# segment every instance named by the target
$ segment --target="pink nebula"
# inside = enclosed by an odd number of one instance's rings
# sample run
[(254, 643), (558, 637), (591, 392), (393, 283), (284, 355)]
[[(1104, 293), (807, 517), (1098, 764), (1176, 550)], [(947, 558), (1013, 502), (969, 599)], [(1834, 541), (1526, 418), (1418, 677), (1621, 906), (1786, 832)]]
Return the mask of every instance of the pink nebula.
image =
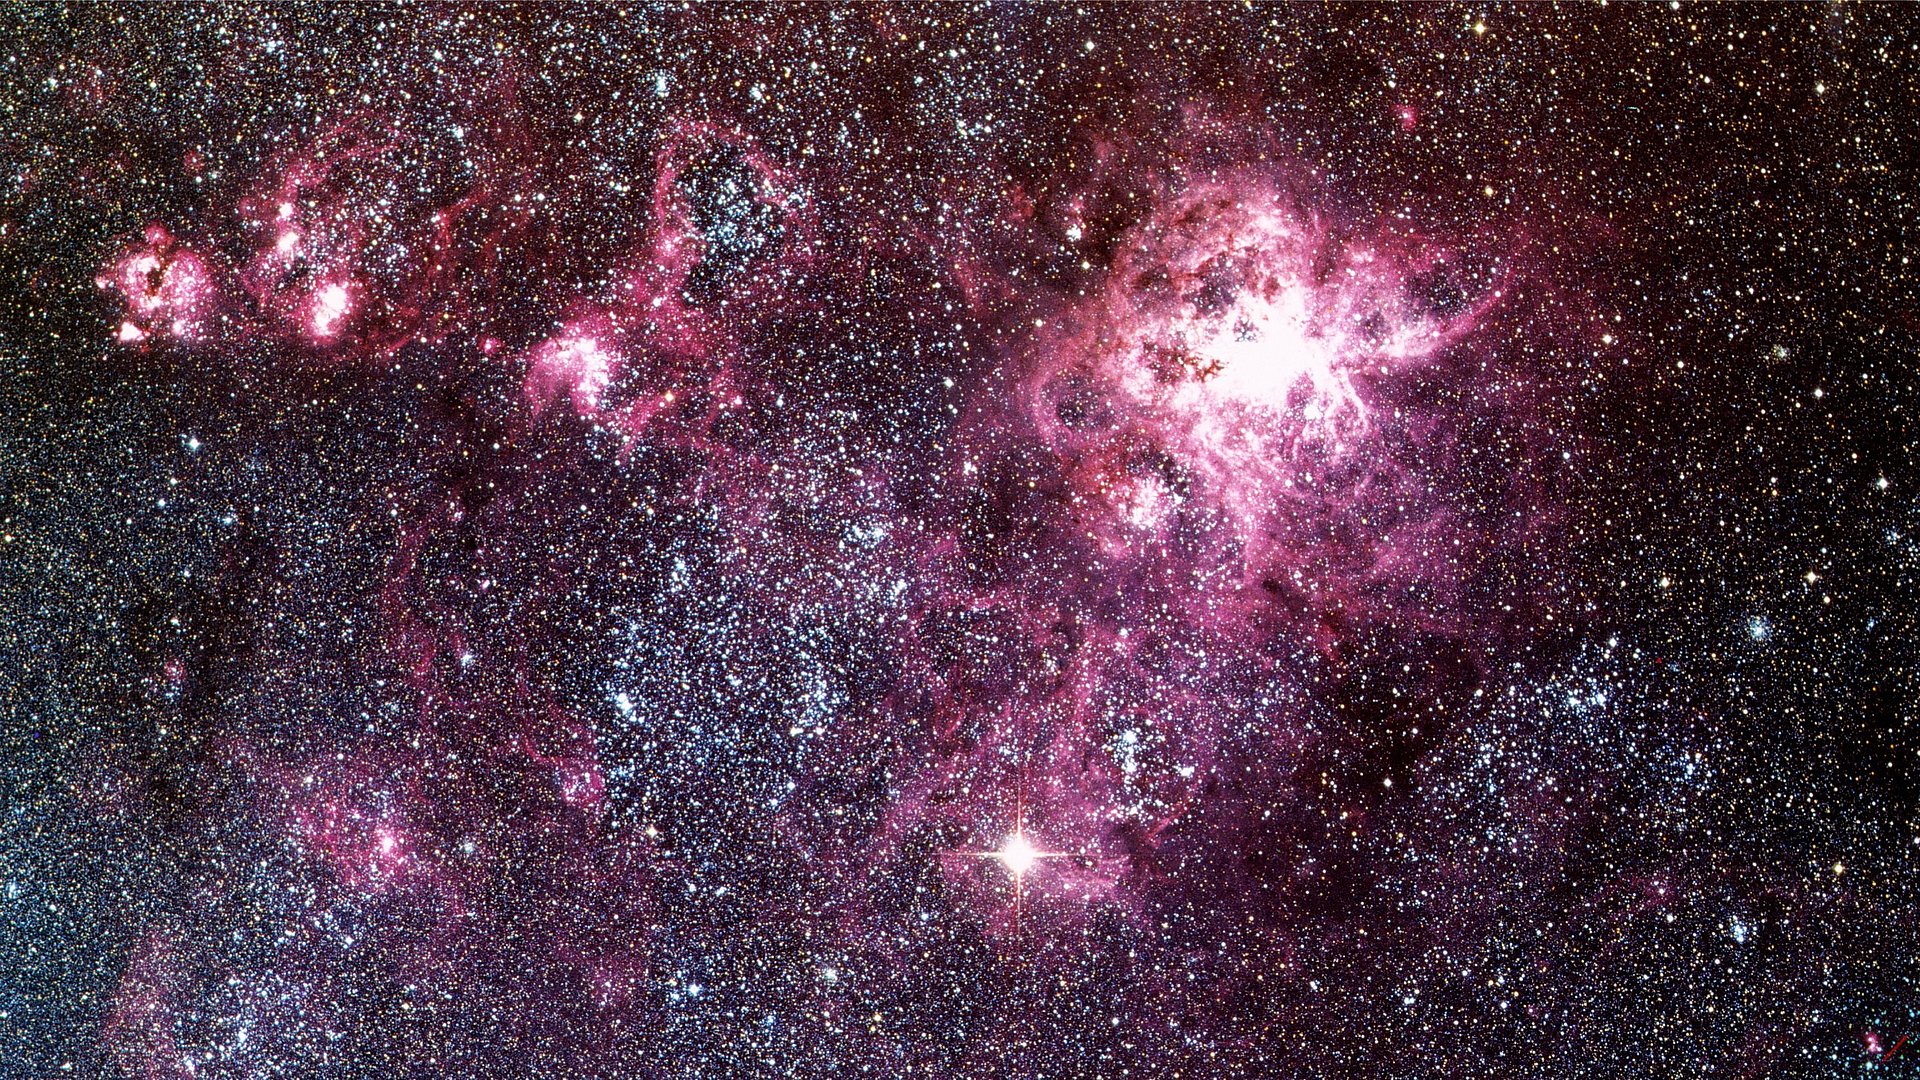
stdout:
[(156, 223), (146, 227), (142, 244), (130, 250), (95, 278), (98, 287), (119, 292), (125, 301), (125, 314), (114, 334), (116, 341), (128, 345), (141, 344), (156, 334), (188, 342), (201, 338), (218, 299), (214, 277), (204, 259), (178, 243), (164, 226)]

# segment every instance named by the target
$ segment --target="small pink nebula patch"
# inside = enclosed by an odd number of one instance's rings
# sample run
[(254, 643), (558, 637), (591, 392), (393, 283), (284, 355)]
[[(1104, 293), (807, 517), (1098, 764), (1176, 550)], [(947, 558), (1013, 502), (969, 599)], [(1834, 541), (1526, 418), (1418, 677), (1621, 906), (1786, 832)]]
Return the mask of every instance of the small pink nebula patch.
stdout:
[(597, 417), (601, 412), (606, 394), (622, 361), (606, 344), (612, 333), (611, 323), (604, 319), (589, 319), (577, 322), (536, 346), (530, 353), (524, 391), (530, 405), (537, 413), (562, 394), (568, 398), (577, 414), (584, 418)]
[(120, 293), (126, 309), (114, 332), (114, 339), (122, 345), (138, 345), (157, 335), (188, 341), (201, 337), (218, 297), (214, 277), (204, 260), (178, 243), (165, 227), (156, 223), (146, 228), (142, 243), (121, 256), (95, 279), (101, 289)]

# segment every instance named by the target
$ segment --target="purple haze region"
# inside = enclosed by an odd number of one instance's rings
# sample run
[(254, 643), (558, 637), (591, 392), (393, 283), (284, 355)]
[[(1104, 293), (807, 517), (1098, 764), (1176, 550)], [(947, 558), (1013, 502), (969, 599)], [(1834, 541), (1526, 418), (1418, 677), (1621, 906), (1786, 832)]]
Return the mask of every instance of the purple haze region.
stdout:
[(436, 6), (17, 8), (0, 19), (0, 777), (0, 1076), (28, 1078), (1466, 1077), (1875, 1076), (1920, 1019), (1916, 538), (1915, 24), (1895, 7)]

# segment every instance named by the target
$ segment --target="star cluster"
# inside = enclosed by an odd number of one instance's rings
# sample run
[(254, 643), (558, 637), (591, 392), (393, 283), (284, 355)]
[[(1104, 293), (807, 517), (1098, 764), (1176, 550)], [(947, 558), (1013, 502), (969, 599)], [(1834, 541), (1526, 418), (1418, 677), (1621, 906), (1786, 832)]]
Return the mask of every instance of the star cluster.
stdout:
[(1891, 6), (1701, 7), (1677, 4), (1561, 8), (1142, 5), (18, 7), (0, 18), (0, 950), (0, 1077), (684, 1077), (1871, 1076), (1920, 1067), (1896, 1043), (1920, 1025), (1916, 385), (1920, 307), (1911, 266), (1920, 33)]

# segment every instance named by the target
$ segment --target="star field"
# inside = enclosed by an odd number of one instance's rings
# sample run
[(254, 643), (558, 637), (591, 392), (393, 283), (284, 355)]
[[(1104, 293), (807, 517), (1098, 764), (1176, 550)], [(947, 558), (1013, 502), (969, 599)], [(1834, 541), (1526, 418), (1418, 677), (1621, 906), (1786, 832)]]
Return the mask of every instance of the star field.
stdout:
[(1919, 302), (1912, 265), (1920, 32), (1898, 6), (1565, 6), (1135, 5), (14, 7), (0, 21), (0, 1077), (1842, 1077), (1920, 1070), (1920, 804)]

